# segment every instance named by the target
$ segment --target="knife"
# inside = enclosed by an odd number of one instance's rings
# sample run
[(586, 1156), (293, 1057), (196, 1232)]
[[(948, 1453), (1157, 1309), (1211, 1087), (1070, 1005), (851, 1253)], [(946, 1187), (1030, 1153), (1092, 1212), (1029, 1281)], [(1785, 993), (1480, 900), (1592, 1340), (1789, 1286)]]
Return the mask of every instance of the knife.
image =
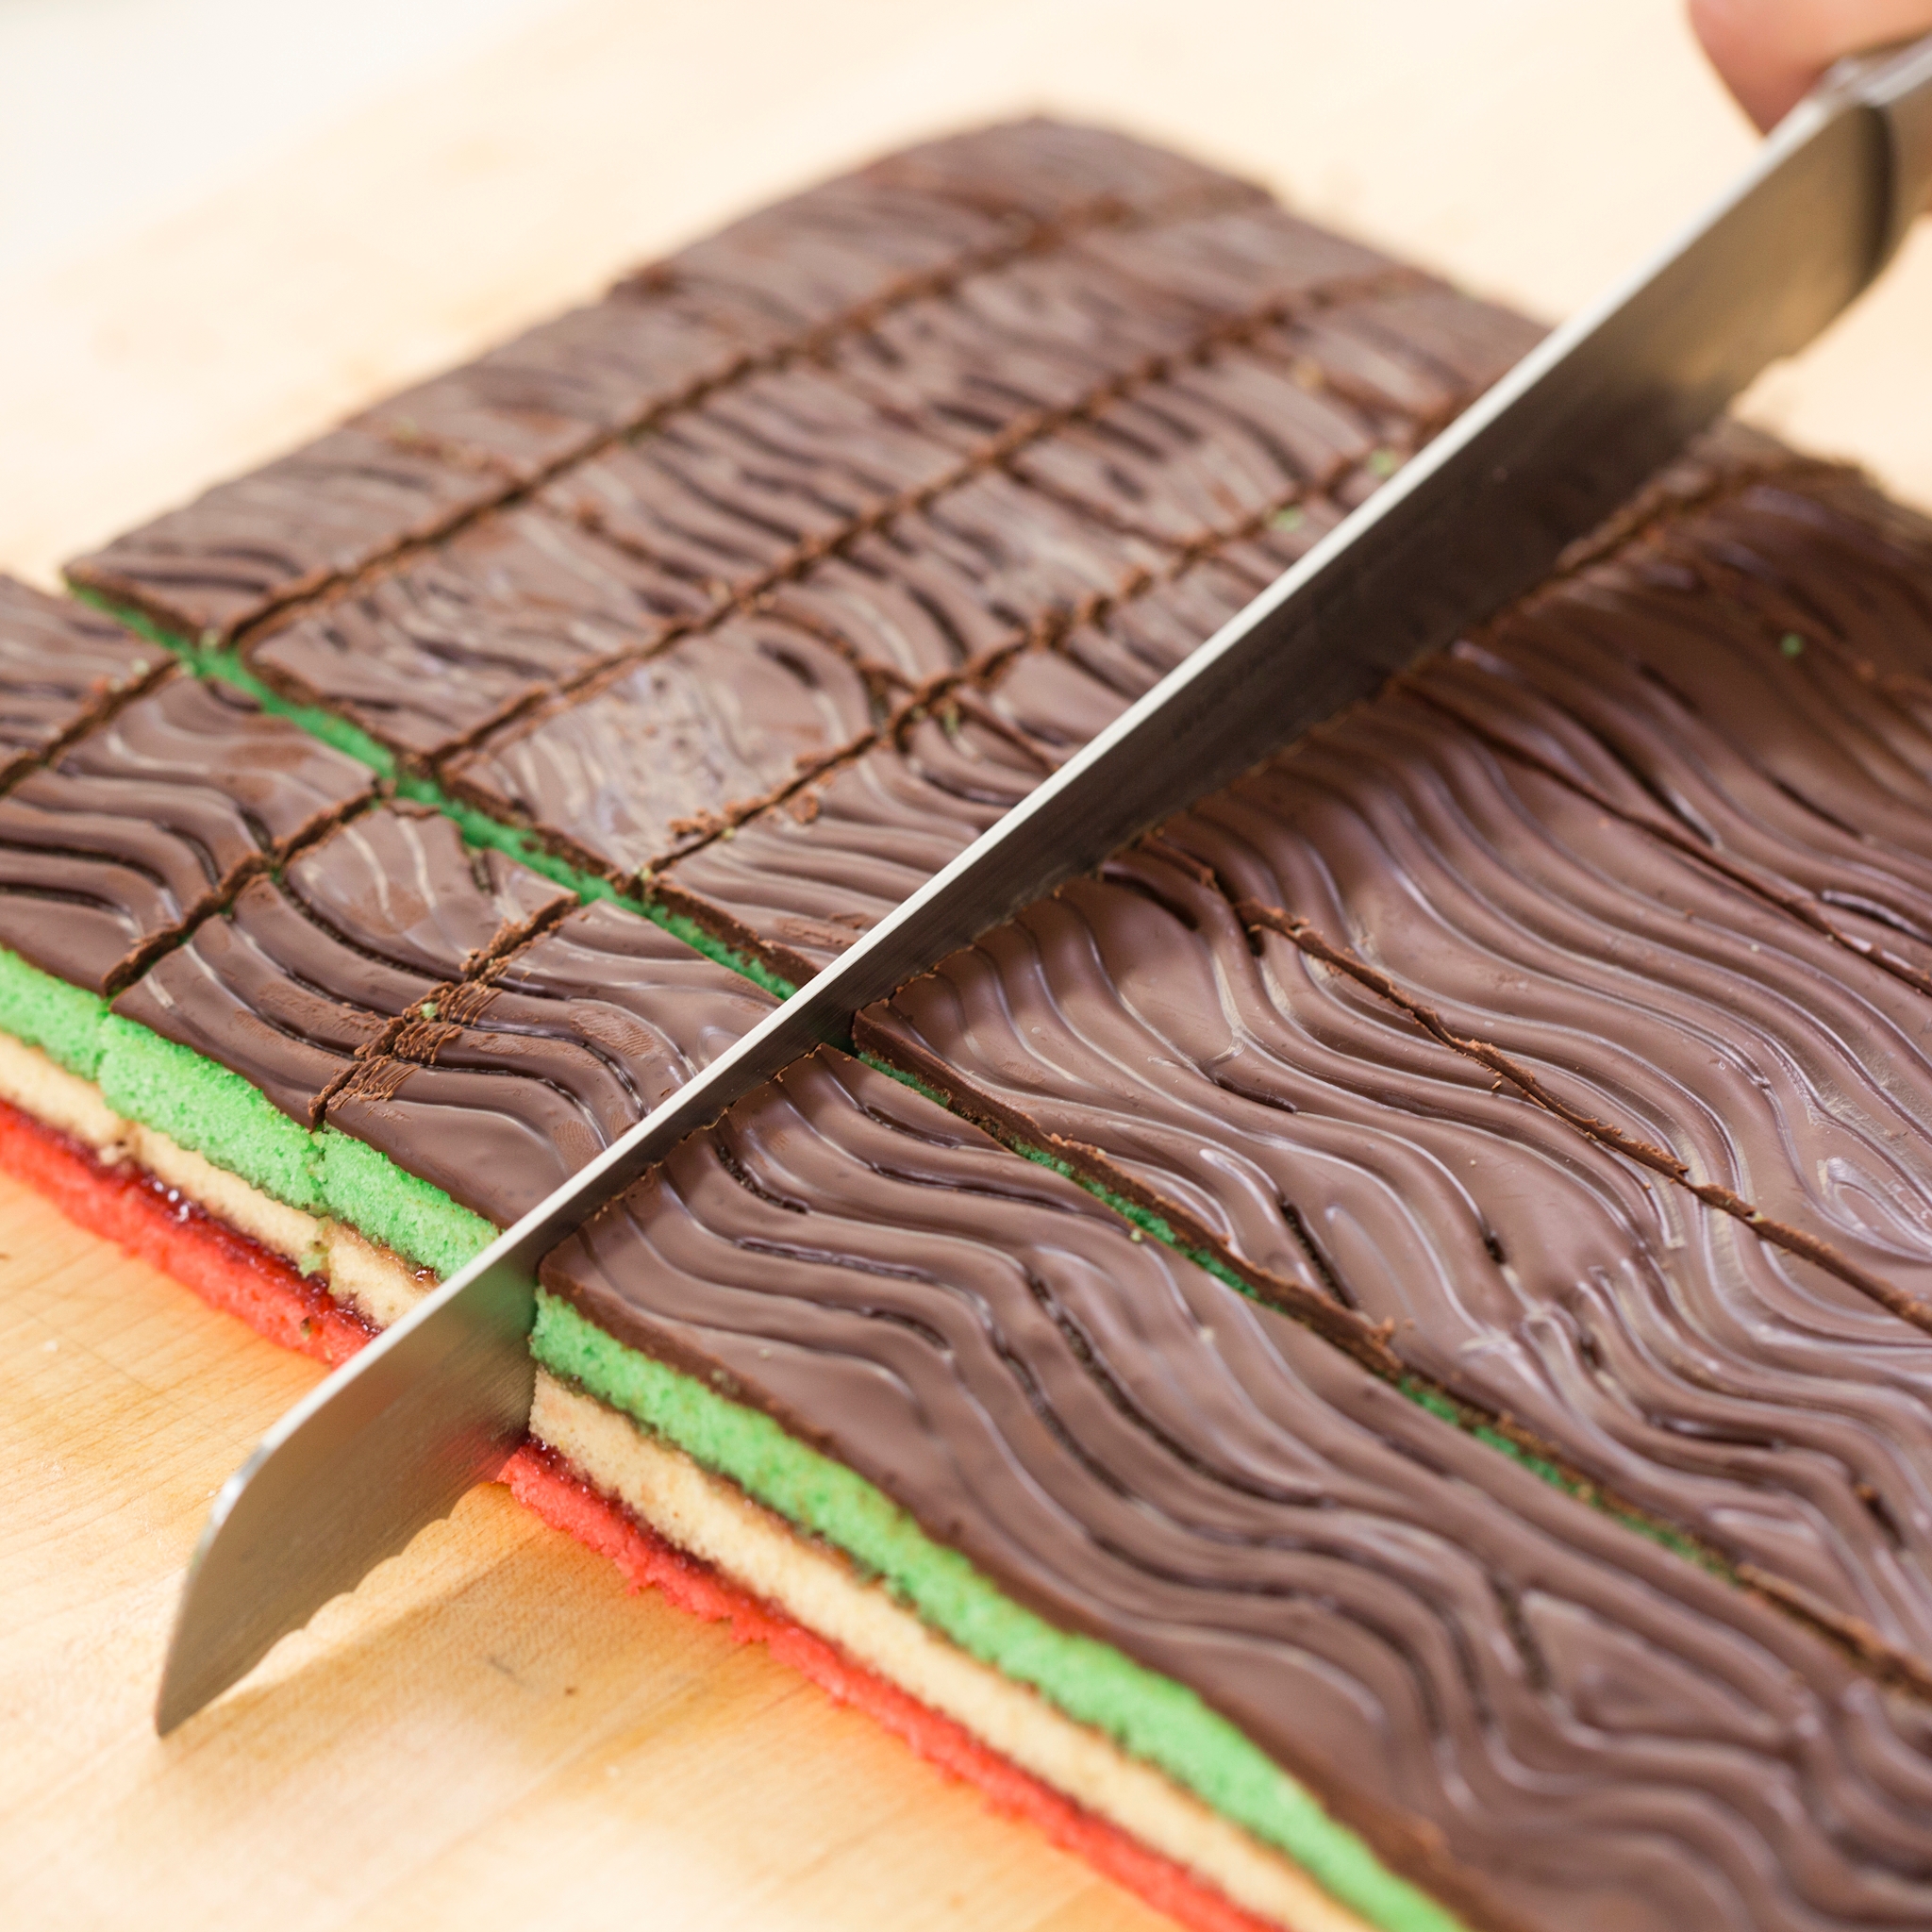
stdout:
[(691, 1133), (816, 1045), (846, 1037), (852, 1014), (1353, 702), (1540, 581), (1570, 543), (1597, 525), (1769, 363), (1806, 345), (1877, 275), (1932, 191), (1932, 38), (1840, 63), (1771, 135), (1743, 176), (1660, 255), (1541, 343), (1363, 506), (1120, 719), (839, 959), (296, 1406), (221, 1491), (185, 1581), (155, 1719), (165, 1734), (249, 1671), (276, 1641), (498, 1471), (527, 1427), (535, 1371), (528, 1348), (539, 1259)]

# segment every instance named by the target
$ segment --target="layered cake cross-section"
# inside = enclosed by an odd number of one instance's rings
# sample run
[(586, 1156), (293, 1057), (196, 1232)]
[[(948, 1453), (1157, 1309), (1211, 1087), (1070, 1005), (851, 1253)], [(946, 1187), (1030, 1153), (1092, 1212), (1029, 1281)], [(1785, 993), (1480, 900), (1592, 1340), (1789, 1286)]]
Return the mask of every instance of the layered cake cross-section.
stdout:
[[(724, 1618), (1195, 1927), (1911, 1927), (1932, 1922), (1932, 538), (1852, 476), (1726, 431), (1504, 617), (858, 1017), (852, 1044), (793, 1066), (681, 1148), (543, 1263), (533, 1440), (508, 1474), (531, 1504), (699, 1614)], [(75, 565), (74, 585), (127, 619), (0, 587), (0, 1158), (280, 1341), (339, 1360), (453, 1272), (867, 930), (1263, 590), (1536, 339), (1529, 324), (1284, 213), (1252, 186), (1119, 136), (1033, 121), (928, 143), (753, 217)]]

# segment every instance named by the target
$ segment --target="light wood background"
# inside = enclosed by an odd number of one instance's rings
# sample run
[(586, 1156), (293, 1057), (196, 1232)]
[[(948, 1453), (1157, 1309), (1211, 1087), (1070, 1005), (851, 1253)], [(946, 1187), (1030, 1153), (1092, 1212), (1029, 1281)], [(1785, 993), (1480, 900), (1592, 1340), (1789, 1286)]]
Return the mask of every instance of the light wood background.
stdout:
[[(0, 270), (0, 565), (50, 583), (60, 558), (323, 426), (339, 413), (597, 289), (621, 268), (801, 182), (924, 131), (1038, 106), (1108, 118), (1259, 175), (1297, 204), (1550, 317), (1561, 315), (1670, 231), (1747, 156), (1751, 137), (1702, 67), (1670, 0), (1368, 0), (1319, 7), (1307, 0), (988, 0), (943, 9), (914, 0), (717, 0), (706, 7), (527, 0), (486, 51), (426, 65), (280, 144), (261, 134), (160, 219)], [(249, 1684), (162, 1745), (146, 1722), (175, 1590), (211, 1493), (262, 1431), (317, 1375), (0, 1180), (0, 1892), (8, 1924), (272, 1927), (516, 1925), (808, 1928), (1151, 1928), (1153, 1917), (767, 1659), (623, 1589), (611, 1570), (486, 1490), (275, 1653)], [(1905, 495), (1932, 507), (1932, 224), (1882, 290), (1801, 361), (1759, 386), (1749, 413), (1814, 447), (1859, 457)], [(175, 101), (162, 37), (147, 96)]]

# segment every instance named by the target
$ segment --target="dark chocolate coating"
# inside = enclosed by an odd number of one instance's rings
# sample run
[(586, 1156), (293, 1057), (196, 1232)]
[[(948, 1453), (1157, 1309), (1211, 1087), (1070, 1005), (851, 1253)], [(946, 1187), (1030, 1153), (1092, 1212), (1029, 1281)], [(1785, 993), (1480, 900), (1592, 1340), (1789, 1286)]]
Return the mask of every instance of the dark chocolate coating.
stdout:
[(158, 677), (171, 660), (165, 650), (127, 631), (108, 618), (75, 601), (52, 597), (0, 574), (0, 787), (52, 753), (93, 722), (106, 708)]
[(1243, 180), (1114, 130), (1035, 117), (943, 137), (881, 158), (862, 171), (861, 178), (918, 192), (1003, 217), (1019, 217), (1046, 230), (1182, 212), (1193, 208), (1266, 202), (1265, 192)]
[(755, 355), (774, 346), (769, 330), (723, 314), (715, 302), (703, 315), (669, 283), (646, 290), (622, 285), (600, 301), (564, 313), (471, 362), (392, 396), (355, 421), (404, 445), (422, 442), (497, 471), (508, 481), (524, 484), (702, 387), (730, 378)]
[(70, 566), (72, 578), (131, 604), (189, 635), (228, 638), (267, 612), (441, 530), (567, 458), (759, 354), (1020, 245), (1002, 223), (925, 195), (846, 182), (831, 184), (755, 216), (624, 285), (599, 305), (559, 319), (471, 367), (408, 391), (275, 463), (234, 480)]
[(1426, 286), (1424, 278), (1364, 245), (1313, 225), (1266, 202), (1235, 208), (1209, 211), (1168, 224), (1101, 229), (1080, 238), (1068, 254), (1107, 267), (1135, 308), (1181, 303), (1201, 320), (1224, 323), (1244, 318), (1281, 317), (1319, 303), (1336, 303), (1351, 295)]
[(1340, 397), (1304, 387), (1290, 368), (1246, 350), (1231, 348), (1102, 408), (1089, 421), (1019, 453), (1013, 467), (1028, 481), (1121, 528), (1178, 546), (1198, 547), (1232, 536), (1293, 499), (1327, 489), (1377, 447), (1381, 429)]
[(758, 606), (826, 638), (864, 665), (916, 690), (988, 660), (1022, 641), (1024, 628), (990, 608), (981, 597), (978, 581), (929, 543), (917, 543), (903, 526), (891, 535), (872, 531), (842, 546), (839, 554), (821, 559), (798, 578), (779, 584), (761, 597)]
[[(1074, 883), (858, 1019), (858, 1044), (910, 1069), (1016, 1140), (1057, 1149), (1121, 1192), (1140, 1199), (1346, 1344), (1397, 1359), (1529, 1433), (1583, 1474), (1766, 1574), (1842, 1624), (1869, 1625), (1898, 1650), (1932, 1661), (1932, 1340), (1835, 1278), (1760, 1241), (1747, 1226), (1605, 1149), (1413, 1025), (1274, 932), (1247, 933), (1227, 900), (1183, 865), (1143, 857), (1119, 862), (1108, 882)], [(1579, 1040), (1599, 1038), (1580, 1003), (1573, 1015)]]
[(837, 757), (870, 731), (874, 719), (865, 680), (842, 655), (808, 633), (766, 616), (735, 618), (512, 724), (450, 763), (447, 782), (488, 811), (532, 825), (577, 862), (619, 879), (633, 878), (756, 808), (767, 796)]
[(771, 996), (639, 915), (608, 903), (592, 903), (521, 948), (486, 978), (444, 994), (391, 1039), (389, 1058), (367, 1066), (328, 1103), (328, 1122), (370, 1143), (501, 1227), (513, 1222), (757, 1024), (774, 1005)]
[(581, 676), (604, 661), (646, 647), (712, 609), (716, 600), (704, 587), (678, 578), (560, 519), (526, 507), (478, 524), (438, 550), (427, 552), (258, 641), (247, 652), (251, 668), (288, 695), (344, 716), (416, 764), (431, 763), (566, 679)]
[(45, 972), (98, 993), (126, 984), (157, 950), (229, 895), (249, 874), (275, 861), (371, 794), (374, 774), (231, 688), (175, 674), (72, 743), (51, 765), (28, 774), (0, 803), (0, 941)]
[(879, 531), (878, 552), (916, 557), (929, 549), (975, 585), (977, 598), (990, 612), (1021, 633), (1035, 631), (1050, 622), (1079, 621), (1106, 603), (1130, 592), (1172, 561), (1170, 551), (1141, 537), (1109, 531), (996, 470), (976, 476)]
[(1174, 291), (1155, 291), (1127, 280), (1090, 255), (1074, 252), (1023, 258), (883, 317), (831, 349), (831, 359), (844, 381), (877, 405), (969, 451), (1011, 441), (1128, 382), (1146, 379), (1198, 346), (1213, 324)]
[(655, 883), (658, 896), (729, 943), (759, 957), (789, 980), (802, 984), (893, 908), (1035, 787), (1055, 760), (990, 722), (969, 699), (957, 699), (881, 742), (676, 864)]
[(878, 519), (920, 490), (937, 488), (960, 467), (959, 453), (859, 398), (821, 368), (802, 365), (751, 377), (635, 440), (566, 472), (546, 489), (541, 501), (680, 576), (703, 585), (720, 601), (739, 597), (813, 557), (861, 522)]
[(504, 493), (506, 481), (491, 470), (467, 467), (363, 429), (343, 427), (242, 477), (217, 484), (194, 500), (66, 566), (70, 580), (136, 608), (192, 641), (225, 641), (262, 614), (368, 565), (408, 542), (435, 535)]
[(858, 1471), (1001, 1589), (1060, 1628), (1093, 1636), (1199, 1692), (1407, 1873), (1481, 1926), (1626, 1932), (1923, 1924), (1932, 1913), (1932, 1726), (1924, 1708), (1888, 1697), (1808, 1630), (1569, 1497), (1412, 1404), (1312, 1336), (1128, 1229), (1091, 1197), (874, 1072), (824, 1053), (742, 1102), (547, 1258), (544, 1283), (622, 1341), (677, 1365)]
[[(1382, 972), (1459, 1037), (1488, 1042), (1531, 1072), (1553, 1101), (1628, 1142), (1667, 1151), (1696, 1183), (1730, 1191), (1749, 1208), (1828, 1244), (1855, 1272), (1915, 1297), (1932, 1327), (1932, 1011), (1925, 995), (1846, 952), (1774, 906), (1610, 815), (1542, 774), (1502, 759), (1428, 709), (1398, 694), (1350, 720), (1171, 829), (1173, 841), (1213, 869), (1232, 896), (1287, 908)], [(1406, 1029), (1409, 1015), (1367, 993), (1373, 1010)]]
[(997, 259), (1029, 240), (1024, 225), (908, 187), (861, 174), (829, 181), (755, 212), (669, 258), (661, 270), (701, 312), (719, 303), (734, 318), (749, 310), (767, 319), (785, 340), (805, 344), (823, 332), (950, 280), (979, 263)]
[(183, 943), (165, 953), (114, 1000), (114, 1011), (239, 1074), (305, 1128), (319, 1126), (326, 1093), (352, 1072), (358, 1058), (379, 1046), (395, 1018), (439, 991), (438, 978), (385, 963), (356, 951), (309, 920), (282, 886), (266, 878), (245, 884), (230, 909), (202, 922)]
[[(1099, 681), (1129, 700), (1142, 696), (1251, 601), (1285, 567), (1271, 558), (1242, 558), (1241, 568), (1223, 551), (1168, 582), (1115, 606), (1100, 620), (1074, 628), (1058, 644), (1059, 652)], [(1310, 543), (1340, 519), (1334, 508), (1317, 501), (1294, 512), (1294, 530)]]
[(390, 805), (358, 817), (296, 856), (277, 881), (251, 881), (227, 911), (206, 921), (119, 996), (113, 1009), (240, 1074), (303, 1125), (318, 1125), (327, 1092), (394, 1032), (394, 1023), (524, 939), (533, 926), (574, 902), (571, 893), (498, 852), (465, 849), (451, 821), (424, 808)]
[[(942, 704), (938, 718), (909, 723), (894, 741), (878, 745), (675, 865), (657, 884), (659, 896), (795, 983), (803, 983), (941, 868), (1245, 604), (1281, 566), (1273, 558), (1249, 556), (1246, 572), (1214, 558), (1111, 606), (1104, 618), (1077, 626), (1056, 651), (1025, 650)], [(834, 614), (842, 608), (891, 610), (882, 598), (869, 607), (854, 573), (830, 576), (812, 603), (778, 600), (779, 608)], [(1307, 519), (1307, 542), (1336, 519), (1328, 512)]]
[(1017, 733), (1057, 766), (1089, 742), (1126, 709), (1131, 700), (1091, 675), (1072, 659), (1054, 650), (1035, 648), (1006, 661), (973, 697), (976, 706)]
[(494, 849), (467, 847), (451, 819), (427, 808), (397, 803), (360, 816), (296, 858), (286, 870), (284, 887), (313, 919), (366, 955), (443, 979), (464, 978), (575, 901), (572, 891)]

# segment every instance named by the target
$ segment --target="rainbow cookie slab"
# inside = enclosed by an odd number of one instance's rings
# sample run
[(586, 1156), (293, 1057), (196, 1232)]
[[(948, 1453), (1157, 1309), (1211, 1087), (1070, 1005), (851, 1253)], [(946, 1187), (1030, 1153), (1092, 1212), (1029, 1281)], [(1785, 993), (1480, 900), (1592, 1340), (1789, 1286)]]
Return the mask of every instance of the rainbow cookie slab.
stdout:
[[(1932, 1924), (1932, 1256), (1924, 1003), (1932, 997), (1932, 540), (1855, 479), (1732, 431), (1669, 474), (1588, 557), (1491, 627), (859, 1017), (857, 1058), (826, 1049), (744, 1100), (545, 1260), (531, 1443), (506, 1474), (526, 1502), (697, 1615), (724, 1620), (1195, 1927), (1850, 1927)], [(766, 211), (71, 567), (92, 608), (5, 588), (0, 624), (0, 1159), (281, 1343), (340, 1360), (689, 1077), (1054, 770), (1371, 491), (1535, 338), (1526, 324), (1281, 212), (1254, 188), (1119, 136), (1032, 121), (914, 148)]]

